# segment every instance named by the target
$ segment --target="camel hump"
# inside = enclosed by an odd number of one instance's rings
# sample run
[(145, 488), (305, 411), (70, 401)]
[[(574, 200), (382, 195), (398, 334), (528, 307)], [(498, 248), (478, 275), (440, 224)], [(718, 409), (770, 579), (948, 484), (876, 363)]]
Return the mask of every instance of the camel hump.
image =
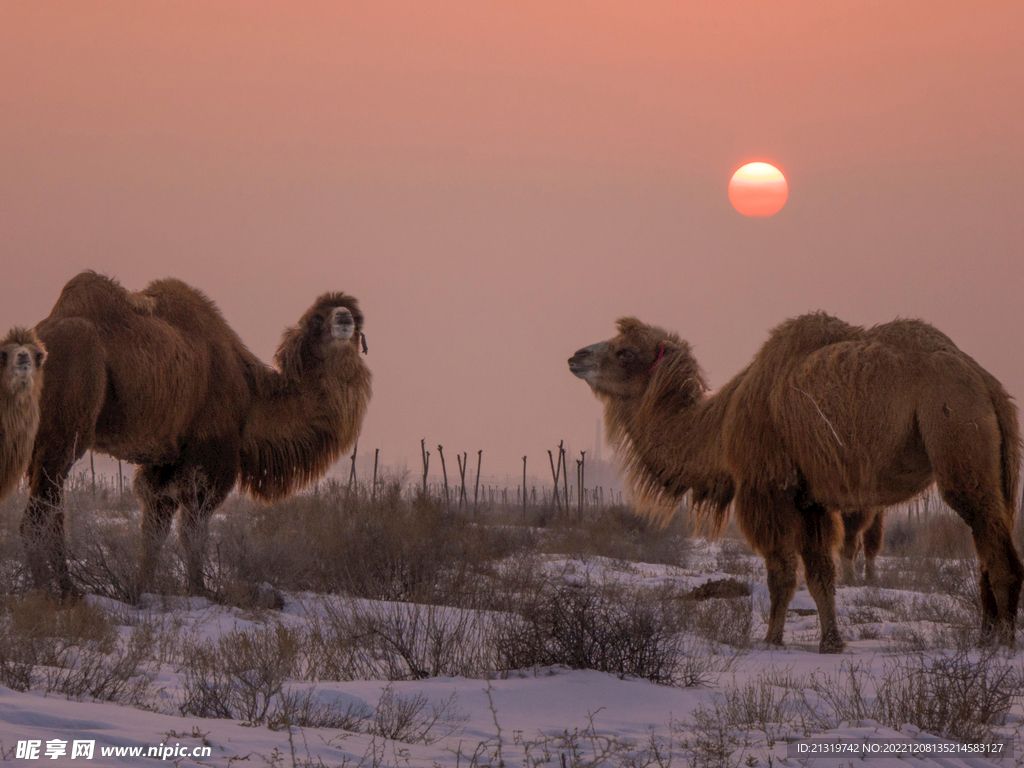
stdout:
[(77, 275), (66, 283), (50, 315), (51, 318), (81, 317), (101, 318), (117, 315), (127, 311), (137, 314), (151, 315), (156, 305), (152, 298), (142, 293), (128, 291), (119, 282), (112, 278), (93, 271), (86, 271)]
[(900, 319), (874, 326), (865, 333), (866, 338), (893, 348), (921, 352), (954, 352), (959, 354), (960, 351), (949, 337), (930, 324), (921, 319)]
[(757, 361), (770, 366), (791, 364), (819, 349), (834, 344), (863, 339), (865, 334), (863, 327), (852, 325), (826, 313), (820, 311), (799, 316), (785, 321), (771, 331), (768, 340), (757, 357)]

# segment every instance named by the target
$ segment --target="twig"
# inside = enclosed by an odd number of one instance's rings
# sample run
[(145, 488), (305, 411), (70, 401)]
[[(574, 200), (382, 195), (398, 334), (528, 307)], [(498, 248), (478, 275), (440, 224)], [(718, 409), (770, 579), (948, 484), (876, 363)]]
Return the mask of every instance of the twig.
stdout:
[(831, 422), (827, 419), (814, 399), (809, 393), (797, 387), (793, 386), (793, 388), (800, 392), (810, 399), (818, 413), (828, 426), (832, 432), (835, 438), (841, 447), (845, 447), (838, 435)]

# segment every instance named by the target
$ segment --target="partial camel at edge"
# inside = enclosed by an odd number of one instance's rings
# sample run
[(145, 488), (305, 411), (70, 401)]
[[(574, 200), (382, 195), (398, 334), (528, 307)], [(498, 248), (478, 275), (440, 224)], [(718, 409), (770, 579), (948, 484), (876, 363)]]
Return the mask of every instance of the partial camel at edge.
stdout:
[(836, 620), (834, 555), (845, 535), (841, 515), (883, 509), (916, 496), (935, 482), (943, 499), (970, 526), (979, 560), (982, 637), (1012, 646), (1024, 569), (1011, 538), (1022, 448), (1015, 405), (1000, 383), (934, 327), (918, 320), (899, 320), (867, 329), (851, 325), (821, 312), (790, 319), (774, 329), (752, 363), (713, 395), (687, 343), (678, 336), (632, 318), (619, 319), (615, 338), (578, 350), (569, 361), (570, 371), (587, 382), (603, 404), (608, 436), (617, 447), (639, 509), (666, 521), (689, 491), (696, 515), (712, 535), (722, 532), (731, 508), (746, 539), (765, 560), (770, 601), (767, 643), (782, 645), (785, 614), (797, 586), (797, 562), (802, 559), (809, 591), (817, 606), (821, 630), (820, 652), (840, 652), (844, 646)]
[(43, 378), (43, 367), (46, 356), (45, 348), (33, 331), (15, 327), (0, 342), (0, 499), (19, 484), (28, 466), (39, 424), (39, 407)]

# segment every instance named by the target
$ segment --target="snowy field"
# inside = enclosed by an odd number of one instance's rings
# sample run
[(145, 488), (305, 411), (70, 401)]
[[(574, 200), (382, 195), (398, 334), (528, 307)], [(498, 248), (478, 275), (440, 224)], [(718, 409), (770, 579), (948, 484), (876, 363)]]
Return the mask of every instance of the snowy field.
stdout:
[[(73, 609), (54, 608), (29, 596), (10, 597), (0, 657), (0, 750), (5, 761), (28, 765), (144, 765), (150, 747), (175, 765), (320, 766), (690, 766), (697, 768), (796, 766), (1016, 766), (1024, 764), (1024, 653), (976, 648), (972, 562), (956, 560), (931, 565), (964, 587), (952, 595), (921, 587), (900, 572), (896, 555), (880, 558), (880, 572), (907, 581), (906, 588), (839, 587), (837, 597), (846, 652), (819, 656), (815, 606), (803, 586), (790, 605), (783, 650), (762, 645), (768, 604), (761, 563), (734, 541), (710, 544), (697, 540), (678, 564), (642, 562), (596, 555), (531, 552), (497, 560), (481, 578), (508, 587), (483, 608), (266, 588), (246, 607), (171, 595), (146, 594), (138, 604), (92, 595)], [(826, 738), (841, 744), (842, 753), (793, 755), (799, 744)], [(696, 599), (695, 587), (716, 582), (729, 596)], [(92, 759), (71, 756), (75, 741), (94, 742)], [(1014, 754), (969, 752), (982, 742), (1002, 744)], [(50, 629), (18, 632), (49, 611)], [(25, 657), (22, 637), (36, 637), (35, 656)], [(36, 761), (24, 756), (28, 741), (39, 742)]]

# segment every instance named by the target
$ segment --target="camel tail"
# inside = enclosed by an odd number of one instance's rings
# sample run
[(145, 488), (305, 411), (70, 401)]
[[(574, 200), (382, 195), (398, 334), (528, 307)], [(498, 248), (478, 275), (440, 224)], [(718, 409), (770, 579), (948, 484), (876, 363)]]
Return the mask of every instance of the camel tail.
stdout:
[(1001, 450), (1002, 466), (1002, 488), (1011, 521), (1015, 518), (1022, 457), (1022, 445), (1017, 410), (1012, 399), (998, 382), (993, 379), (990, 383), (990, 392), (1002, 438)]

